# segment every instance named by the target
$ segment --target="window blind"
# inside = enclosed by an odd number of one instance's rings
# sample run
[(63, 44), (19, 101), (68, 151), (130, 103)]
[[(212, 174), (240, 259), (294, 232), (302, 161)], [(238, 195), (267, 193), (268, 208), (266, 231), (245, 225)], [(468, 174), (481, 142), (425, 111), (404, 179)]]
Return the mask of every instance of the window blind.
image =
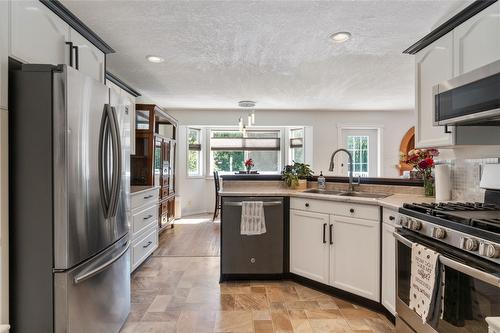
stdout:
[(250, 138), (211, 138), (211, 150), (216, 151), (280, 151), (280, 138), (264, 138), (252, 137)]

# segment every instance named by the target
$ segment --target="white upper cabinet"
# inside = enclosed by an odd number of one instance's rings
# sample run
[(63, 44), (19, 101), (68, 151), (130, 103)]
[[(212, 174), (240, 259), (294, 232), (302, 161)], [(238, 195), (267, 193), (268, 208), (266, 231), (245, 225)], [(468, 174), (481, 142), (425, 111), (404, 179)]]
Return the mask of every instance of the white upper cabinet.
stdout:
[(8, 101), (8, 47), (8, 21), (8, 9), (9, 3), (6, 1), (0, 1), (0, 109), (7, 109)]
[(453, 141), (452, 135), (445, 132), (443, 126), (433, 126), (433, 98), (432, 89), (434, 85), (453, 77), (453, 33), (450, 32), (422, 50), (415, 56), (416, 66), (416, 88), (415, 92), (417, 117), (416, 136), (416, 147), (423, 147), (446, 146), (452, 145)]
[(127, 108), (129, 112), (130, 116), (130, 154), (133, 155), (135, 154), (135, 128), (136, 124), (135, 119), (136, 121), (135, 104), (136, 98), (127, 92), (125, 90), (121, 89), (121, 94), (123, 97), (125, 101), (125, 108)]
[(324, 284), (328, 284), (328, 266), (329, 254), (328, 235), (329, 215), (320, 213), (316, 213), (291, 209), (290, 212), (290, 271), (298, 275), (320, 282)]
[(378, 302), (380, 298), (380, 221), (369, 220), (337, 216), (331, 216), (332, 234), (332, 240), (330, 256), (330, 285), (349, 292)]
[(500, 2), (496, 2), (459, 26), (454, 29), (454, 46), (455, 68), (454, 75), (457, 76), (498, 60), (500, 59)]
[(104, 82), (105, 72), (105, 56), (103, 52), (96, 47), (75, 30), (71, 28), (70, 31), (70, 40), (73, 44), (73, 54), (74, 68), (78, 67), (79, 71), (101, 82)]
[(68, 45), (64, 44), (69, 40), (69, 33), (70, 29), (68, 25), (39, 1), (10, 1), (11, 8), (10, 51), (10, 55), (21, 62), (28, 63), (59, 64), (68, 63), (70, 50)]

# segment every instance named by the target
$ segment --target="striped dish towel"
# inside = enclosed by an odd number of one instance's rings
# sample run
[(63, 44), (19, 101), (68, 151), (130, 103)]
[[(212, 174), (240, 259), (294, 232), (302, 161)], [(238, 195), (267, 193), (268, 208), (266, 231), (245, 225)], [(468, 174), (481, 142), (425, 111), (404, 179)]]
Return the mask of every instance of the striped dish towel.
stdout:
[(261, 201), (242, 201), (242, 211), (241, 218), (240, 235), (258, 235), (266, 233), (266, 229), (264, 211), (264, 203)]

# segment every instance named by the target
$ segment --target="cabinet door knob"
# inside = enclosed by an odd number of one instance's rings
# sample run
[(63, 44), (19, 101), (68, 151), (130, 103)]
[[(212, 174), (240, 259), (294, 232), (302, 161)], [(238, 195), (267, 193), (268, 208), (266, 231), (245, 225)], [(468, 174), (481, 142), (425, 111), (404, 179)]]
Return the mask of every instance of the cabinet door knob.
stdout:
[(354, 213), (355, 212), (354, 208), (351, 208), (350, 211), (350, 213)]
[(305, 203), (305, 207), (309, 207), (310, 206), (309, 203)]
[(394, 221), (395, 219), (395, 217), (393, 216), (389, 216), (389, 220)]

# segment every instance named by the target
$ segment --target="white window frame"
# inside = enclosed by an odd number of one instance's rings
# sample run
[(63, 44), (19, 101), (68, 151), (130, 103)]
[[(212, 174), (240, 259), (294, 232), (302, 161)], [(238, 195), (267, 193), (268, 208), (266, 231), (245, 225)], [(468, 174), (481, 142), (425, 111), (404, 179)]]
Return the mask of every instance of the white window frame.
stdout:
[[(280, 148), (279, 161), (280, 165), (277, 172), (260, 172), (260, 174), (271, 174), (275, 175), (280, 174), (284, 166), (284, 161), (286, 161), (286, 152), (289, 147), (285, 140), (286, 140), (284, 133), (286, 132), (284, 127), (253, 126), (248, 130), (260, 130), (279, 131), (280, 144)], [(206, 133), (207, 147), (205, 157), (206, 155), (206, 172), (209, 176), (206, 178), (213, 178), (213, 170), (211, 169), (212, 159), (211, 143), (210, 143), (212, 131), (239, 131), (239, 127), (230, 127), (218, 126), (216, 127), (206, 127)], [(233, 175), (235, 172), (220, 172), (220, 175)], [(247, 156), (244, 157), (247, 159)], [(286, 136), (288, 137), (288, 133)]]
[(303, 147), (302, 147), (304, 151), (304, 160), (303, 162), (307, 164), (312, 165), (312, 163), (308, 163), (307, 158), (307, 143), (306, 135), (307, 137), (306, 127), (304, 126), (292, 126), (286, 128), (286, 137), (285, 139), (287, 151), (287, 162), (289, 165), (293, 164), (293, 158), (292, 149), (293, 149), (290, 145), (291, 134), (292, 130), (297, 130), (301, 129), (303, 132)]
[[(383, 170), (383, 158), (384, 154), (383, 149), (383, 134), (384, 126), (379, 124), (337, 124), (337, 148), (347, 148), (342, 146), (343, 130), (377, 130), (377, 177), (381, 177)], [(335, 162), (338, 166), (338, 163), (347, 163), (347, 156), (339, 156), (340, 154), (336, 156)], [(339, 170), (341, 169), (337, 167), (336, 175), (340, 175)]]
[[(185, 165), (186, 169), (186, 174), (187, 178), (203, 178), (205, 169), (204, 164), (204, 148), (203, 129), (199, 127), (193, 126), (187, 126), (186, 129), (186, 161)], [(194, 130), (199, 131), (199, 140), (201, 148), (199, 152), (199, 172), (200, 173), (191, 175), (189, 171), (189, 134), (190, 130)]]

